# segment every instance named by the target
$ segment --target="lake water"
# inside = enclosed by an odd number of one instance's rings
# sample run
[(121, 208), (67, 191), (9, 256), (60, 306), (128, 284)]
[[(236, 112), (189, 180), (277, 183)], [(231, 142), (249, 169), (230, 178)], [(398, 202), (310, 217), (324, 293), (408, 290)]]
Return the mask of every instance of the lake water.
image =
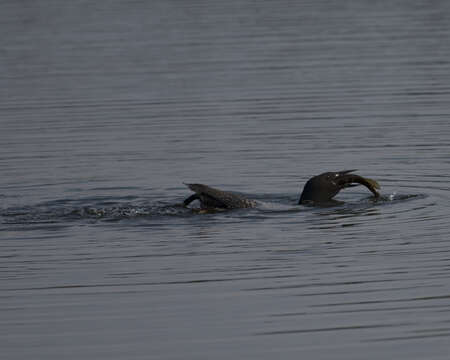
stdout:
[[(0, 348), (5, 359), (448, 359), (450, 335), (450, 241), (449, 237), (450, 163), (450, 1), (197, 1), (19, 1), (5, 0), (0, 13), (0, 268)], [(381, 186), (382, 199), (375, 201), (364, 187), (349, 188), (335, 197), (343, 203), (329, 208), (296, 206), (301, 189), (309, 177), (323, 172), (359, 168), (358, 174), (376, 179)], [(203, 214), (176, 206), (191, 193), (182, 182), (198, 182), (244, 194), (263, 203), (257, 208)]]

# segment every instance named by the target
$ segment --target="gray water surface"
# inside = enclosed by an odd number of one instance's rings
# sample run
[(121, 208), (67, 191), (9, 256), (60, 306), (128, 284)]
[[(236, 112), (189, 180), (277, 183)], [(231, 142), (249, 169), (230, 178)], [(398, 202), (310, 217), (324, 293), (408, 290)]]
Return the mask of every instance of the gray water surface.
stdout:
[[(148, 1), (3, 1), (0, 13), (0, 221), (0, 348), (4, 359), (448, 359), (450, 330), (450, 242), (448, 228), (450, 189), (450, 5), (449, 1)], [(364, 187), (349, 188), (335, 197), (343, 203), (330, 207), (296, 206), (301, 188), (310, 177), (325, 171), (353, 169), (380, 182), (382, 198), (375, 201)], [(198, 182), (243, 194), (262, 202), (258, 208), (203, 213), (177, 206), (191, 193), (182, 183)]]

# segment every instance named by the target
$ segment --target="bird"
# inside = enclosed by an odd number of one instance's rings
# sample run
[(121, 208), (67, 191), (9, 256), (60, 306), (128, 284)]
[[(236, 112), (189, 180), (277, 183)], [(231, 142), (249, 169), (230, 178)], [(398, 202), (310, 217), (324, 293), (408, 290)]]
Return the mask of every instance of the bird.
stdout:
[[(332, 202), (334, 197), (343, 189), (361, 184), (368, 188), (377, 199), (380, 195), (376, 190), (381, 188), (377, 181), (354, 174), (356, 170), (346, 170), (335, 172), (327, 172), (314, 176), (307, 181), (305, 185), (298, 201), (298, 205), (319, 205)], [(183, 201), (183, 205), (188, 206), (192, 201), (199, 200), (201, 209), (226, 209), (249, 208), (257, 207), (258, 201), (246, 197), (242, 195), (227, 191), (220, 190), (203, 184), (193, 183), (184, 183), (188, 188), (194, 192), (194, 193)]]

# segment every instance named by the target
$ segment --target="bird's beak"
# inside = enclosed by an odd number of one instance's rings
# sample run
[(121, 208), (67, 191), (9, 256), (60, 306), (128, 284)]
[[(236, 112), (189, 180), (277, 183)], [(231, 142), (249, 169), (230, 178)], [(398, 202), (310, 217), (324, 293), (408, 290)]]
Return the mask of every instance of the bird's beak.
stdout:
[(341, 189), (352, 186), (357, 186), (355, 185), (351, 185), (351, 178), (347, 175), (353, 172), (358, 170), (354, 169), (352, 170), (347, 170), (336, 172), (334, 175), (334, 179), (332, 179), (332, 183), (335, 185), (340, 187)]
[(337, 176), (342, 176), (348, 174), (352, 172), (358, 171), (357, 169), (353, 169), (351, 170), (347, 170), (341, 171), (337, 173), (339, 175)]
[(357, 170), (347, 170), (336, 173), (337, 177), (336, 178), (337, 182), (341, 188), (356, 186), (358, 184), (364, 185), (366, 187), (372, 192), (375, 197), (379, 197), (379, 193), (375, 190), (380, 188), (379, 184), (375, 180), (367, 178), (354, 174), (349, 174)]

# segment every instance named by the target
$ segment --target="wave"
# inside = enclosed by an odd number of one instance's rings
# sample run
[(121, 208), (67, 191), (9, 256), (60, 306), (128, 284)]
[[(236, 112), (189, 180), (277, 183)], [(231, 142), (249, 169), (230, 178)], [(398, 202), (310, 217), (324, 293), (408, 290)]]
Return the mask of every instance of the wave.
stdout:
[[(205, 211), (195, 207), (187, 208), (175, 200), (171, 203), (167, 202), (134, 199), (132, 202), (114, 198), (89, 198), (79, 200), (61, 199), (34, 205), (8, 208), (0, 211), (0, 219), (2, 224), (27, 224), (84, 221), (120, 221), (130, 219), (148, 219), (166, 217), (182, 217), (216, 213), (223, 213), (223, 211)], [(336, 213), (360, 211), (361, 209), (409, 201), (425, 197), (425, 195), (415, 194), (401, 194), (393, 193), (388, 195), (384, 195), (377, 199), (367, 198), (350, 201), (340, 201), (326, 205), (327, 213)], [(273, 214), (280, 214), (288, 212), (296, 212), (313, 211), (318, 208), (299, 206), (292, 202), (292, 196), (282, 196), (278, 197), (271, 197), (270, 202), (259, 201), (260, 205), (255, 209), (238, 209), (240, 216), (244, 212), (260, 212), (266, 216)]]

